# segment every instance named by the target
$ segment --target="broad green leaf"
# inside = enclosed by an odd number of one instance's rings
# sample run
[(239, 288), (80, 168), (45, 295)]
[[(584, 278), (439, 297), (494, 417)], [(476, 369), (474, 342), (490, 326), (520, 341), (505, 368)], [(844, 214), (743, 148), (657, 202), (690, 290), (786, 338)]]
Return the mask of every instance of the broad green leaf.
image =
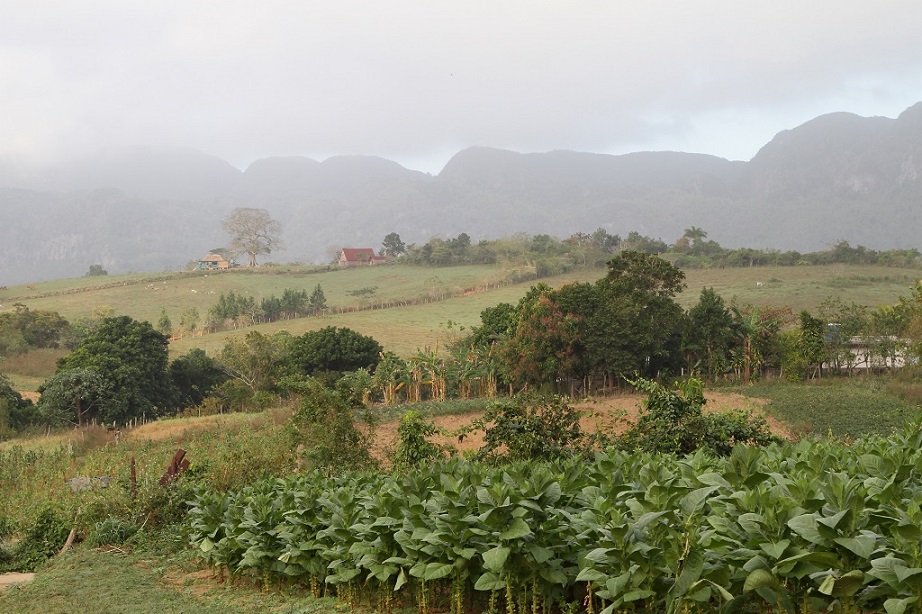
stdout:
[(853, 570), (839, 577), (832, 574), (827, 575), (818, 590), (820, 593), (836, 597), (854, 596), (864, 585), (864, 573), (859, 570)]
[(490, 571), (498, 574), (501, 572), (510, 553), (510, 548), (502, 546), (499, 546), (486, 551), (482, 555), (484, 563), (484, 567)]
[(622, 597), (622, 601), (627, 603), (644, 599), (657, 595), (654, 591), (646, 590), (636, 589), (627, 593)]
[(454, 568), (454, 564), (442, 563), (430, 563), (427, 564), (421, 578), (426, 581), (430, 581), (440, 579), (446, 577), (451, 574), (451, 573)]
[(762, 551), (766, 553), (770, 558), (776, 561), (782, 557), (790, 544), (790, 540), (785, 539), (775, 543), (760, 543), (759, 545)]
[(512, 522), (507, 530), (500, 534), (500, 540), (511, 540), (520, 538), (531, 534), (532, 532), (527, 523), (521, 518), (515, 518)]
[(206, 536), (202, 541), (199, 547), (205, 553), (210, 552), (214, 547), (214, 542)]
[(576, 581), (579, 582), (597, 582), (603, 580), (608, 576), (605, 574), (592, 568), (587, 567), (581, 570), (577, 576)]
[(682, 511), (686, 516), (690, 516), (700, 511), (704, 506), (709, 496), (718, 489), (717, 487), (709, 486), (694, 490), (686, 495), (680, 500), (679, 504)]
[(793, 531), (809, 542), (816, 544), (820, 544), (824, 541), (817, 528), (817, 519), (814, 513), (800, 515), (790, 519), (787, 524)]
[(876, 538), (868, 535), (860, 535), (856, 537), (849, 537), (837, 538), (833, 541), (842, 546), (863, 559), (869, 559), (876, 549)]
[(744, 583), (743, 592), (745, 593), (753, 591), (763, 587), (774, 587), (776, 584), (776, 580), (770, 572), (764, 569), (754, 569), (747, 577)]
[(608, 553), (612, 551), (612, 548), (595, 548), (588, 553), (585, 557), (586, 560), (597, 563), (602, 563), (608, 561)]
[(540, 565), (551, 559), (555, 553), (550, 549), (532, 544), (527, 547), (527, 551), (531, 554), (532, 558), (536, 564)]
[(900, 599), (887, 599), (884, 604), (884, 608), (887, 614), (906, 614), (908, 607), (918, 602), (919, 598), (918, 596), (911, 597)]
[(699, 579), (704, 567), (704, 560), (698, 550), (693, 548), (689, 553), (683, 564), (683, 568), (679, 576), (670, 591), (670, 595), (674, 598), (681, 597), (686, 594), (692, 585)]
[(401, 568), (399, 573), (393, 590), (396, 591), (398, 590), (407, 583), (408, 579), (404, 569)]
[(729, 488), (730, 486), (729, 482), (724, 477), (722, 474), (714, 472), (700, 474), (697, 478), (699, 482), (707, 486), (711, 486)]
[(479, 591), (494, 591), (503, 589), (507, 584), (495, 574), (491, 572), (486, 572), (480, 576), (476, 582), (474, 588)]
[(549, 583), (554, 584), (558, 584), (563, 586), (567, 586), (568, 580), (567, 575), (560, 570), (552, 567), (542, 566), (539, 570), (539, 576)]

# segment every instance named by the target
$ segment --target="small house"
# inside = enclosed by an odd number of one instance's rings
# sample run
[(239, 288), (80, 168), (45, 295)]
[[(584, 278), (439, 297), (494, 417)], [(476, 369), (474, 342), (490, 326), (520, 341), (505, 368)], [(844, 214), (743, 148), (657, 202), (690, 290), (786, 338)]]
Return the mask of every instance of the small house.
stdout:
[(342, 248), (338, 262), (340, 267), (369, 266), (385, 263), (388, 258), (376, 255), (372, 248)]
[(196, 268), (198, 270), (220, 270), (227, 269), (231, 266), (230, 261), (220, 254), (209, 254), (198, 261)]

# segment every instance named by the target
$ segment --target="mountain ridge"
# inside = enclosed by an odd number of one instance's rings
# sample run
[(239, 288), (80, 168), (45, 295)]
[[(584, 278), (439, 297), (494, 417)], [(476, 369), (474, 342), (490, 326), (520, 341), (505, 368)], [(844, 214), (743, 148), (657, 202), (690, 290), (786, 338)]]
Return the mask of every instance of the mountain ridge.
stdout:
[(522, 232), (563, 237), (601, 227), (623, 236), (634, 230), (672, 243), (689, 226), (702, 227), (723, 246), (813, 250), (844, 239), (876, 249), (920, 247), (915, 235), (922, 221), (922, 108), (921, 102), (903, 111), (896, 119), (831, 112), (777, 134), (748, 162), (683, 152), (638, 152), (616, 155), (559, 150), (542, 153), (523, 153), (488, 147), (470, 147), (457, 152), (435, 176), (377, 156), (343, 155), (319, 161), (301, 155), (260, 158), (242, 170), (217, 157), (188, 148), (108, 150), (40, 172), (17, 167), (15, 161), (0, 160), (0, 240), (6, 256), (0, 260), (0, 285), (83, 274), (91, 264), (101, 264), (111, 272), (160, 270), (179, 267), (226, 240), (220, 223), (234, 207), (263, 207), (282, 224), (287, 250), (260, 260), (326, 262), (337, 246), (378, 246), (385, 234), (397, 231), (406, 242), (422, 242), (437, 234), (452, 236), (465, 232), (477, 240)]

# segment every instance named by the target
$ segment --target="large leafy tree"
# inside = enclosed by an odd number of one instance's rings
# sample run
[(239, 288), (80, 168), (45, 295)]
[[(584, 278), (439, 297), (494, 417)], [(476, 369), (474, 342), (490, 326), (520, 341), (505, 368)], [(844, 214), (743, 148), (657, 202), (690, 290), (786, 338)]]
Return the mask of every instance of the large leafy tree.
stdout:
[(248, 255), (248, 266), (257, 266), (256, 256), (262, 254), (271, 254), (272, 250), (282, 247), (282, 242), (280, 238), (281, 226), (277, 221), (273, 220), (267, 210), (254, 208), (236, 208), (223, 222), (224, 231), (231, 237), (231, 249)]
[(311, 331), (292, 339), (288, 360), (288, 370), (291, 375), (312, 375), (324, 372), (332, 372), (335, 376), (362, 368), (372, 370), (378, 364), (383, 347), (374, 339), (348, 328), (326, 327), (316, 331)]
[(406, 253), (406, 246), (399, 236), (396, 232), (392, 232), (384, 237), (382, 244), (382, 254), (389, 257), (397, 257)]
[(4, 375), (0, 373), (0, 441), (12, 435), (32, 423), (35, 417), (31, 401), (22, 397), (20, 393), (13, 388), (11, 383)]
[(654, 377), (663, 370), (676, 370), (681, 363), (681, 333), (684, 327), (684, 313), (673, 297), (684, 288), (684, 273), (665, 260), (654, 255), (635, 251), (626, 251), (609, 261), (607, 275), (596, 283), (599, 305), (588, 324), (591, 334), (587, 342), (588, 348), (594, 359), (595, 369), (619, 377), (638, 373)]
[(558, 303), (556, 293), (545, 284), (539, 284), (531, 289), (518, 306), (516, 327), (509, 338), (500, 347), (499, 354), (507, 381), (519, 387), (530, 385), (536, 386), (572, 376), (578, 365), (578, 350), (582, 329), (578, 315), (569, 313)]
[(711, 288), (703, 288), (698, 303), (689, 310), (687, 330), (685, 340), (685, 349), (695, 362), (701, 362), (708, 382), (713, 382), (717, 374), (730, 364), (732, 351), (737, 347), (738, 338), (736, 323), (731, 312), (726, 305), (722, 297)]
[(96, 370), (81, 368), (74, 368), (57, 372), (43, 384), (39, 410), (44, 423), (56, 426), (71, 424), (83, 426), (95, 418), (107, 423), (113, 413), (118, 413), (119, 405), (111, 383)]
[(227, 376), (216, 360), (210, 357), (200, 348), (193, 348), (184, 355), (177, 358), (170, 364), (169, 369), (170, 378), (177, 392), (177, 402), (179, 407), (189, 407), (198, 405), (218, 386), (226, 380)]
[(105, 318), (97, 329), (77, 345), (73, 352), (59, 362), (58, 373), (72, 369), (86, 369), (98, 373), (113, 391), (113, 398), (100, 412), (100, 418), (106, 421), (124, 422), (143, 415), (154, 417), (168, 412), (174, 407), (174, 390), (167, 372), (168, 360), (168, 342), (166, 337), (152, 327), (150, 323), (137, 321), (127, 316)]

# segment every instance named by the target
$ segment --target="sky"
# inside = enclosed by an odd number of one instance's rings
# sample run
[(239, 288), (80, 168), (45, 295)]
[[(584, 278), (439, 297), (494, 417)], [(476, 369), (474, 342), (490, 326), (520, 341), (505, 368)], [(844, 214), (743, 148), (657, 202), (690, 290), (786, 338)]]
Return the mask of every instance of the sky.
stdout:
[(339, 154), (378, 155), (435, 175), (458, 150), (477, 145), (527, 152), (570, 150), (617, 154), (635, 151), (671, 150), (712, 154), (734, 160), (748, 160), (778, 132), (832, 111), (892, 117), (922, 99), (922, 3), (917, 0), (831, 0), (751, 2), (736, 0), (640, 1), (442, 0), (324, 0), (181, 0), (0, 0), (0, 161), (43, 163), (125, 146), (190, 147), (223, 158), (239, 168), (268, 156), (303, 155), (320, 160)]

